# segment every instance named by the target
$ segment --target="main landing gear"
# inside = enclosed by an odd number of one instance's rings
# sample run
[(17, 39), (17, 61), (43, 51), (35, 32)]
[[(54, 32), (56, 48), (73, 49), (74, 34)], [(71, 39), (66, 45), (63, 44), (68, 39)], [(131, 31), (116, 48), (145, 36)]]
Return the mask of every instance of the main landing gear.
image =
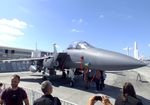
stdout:
[(74, 87), (74, 82), (75, 84), (74, 77), (75, 77), (74, 73), (76, 69), (72, 68), (73, 69), (68, 69), (68, 74), (67, 72), (69, 79), (70, 77), (69, 85), (70, 87)]

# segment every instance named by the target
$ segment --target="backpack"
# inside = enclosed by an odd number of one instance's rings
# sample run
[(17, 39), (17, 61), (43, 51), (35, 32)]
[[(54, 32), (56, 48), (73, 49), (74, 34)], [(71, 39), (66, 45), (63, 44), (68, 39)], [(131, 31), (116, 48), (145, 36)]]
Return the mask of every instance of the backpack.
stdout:
[[(54, 99), (51, 103), (51, 105), (57, 105), (58, 98), (56, 97), (54, 97)], [(48, 96), (48, 98), (49, 98), (49, 97)], [(50, 98), (50, 100), (51, 100), (51, 99)]]
[(58, 105), (59, 104), (58, 99), (57, 97), (53, 97), (55, 98), (53, 99), (48, 96), (42, 96), (42, 97), (38, 99), (36, 101), (35, 100), (33, 105)]

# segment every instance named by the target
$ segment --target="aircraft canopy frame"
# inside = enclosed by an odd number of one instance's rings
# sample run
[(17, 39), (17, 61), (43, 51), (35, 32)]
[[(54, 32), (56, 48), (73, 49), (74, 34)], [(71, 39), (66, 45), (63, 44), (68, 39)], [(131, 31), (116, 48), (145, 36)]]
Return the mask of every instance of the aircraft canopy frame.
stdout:
[(87, 49), (87, 47), (91, 47), (93, 46), (88, 43), (84, 41), (80, 41), (78, 42), (73, 42), (73, 44), (70, 44), (68, 48), (66, 49)]

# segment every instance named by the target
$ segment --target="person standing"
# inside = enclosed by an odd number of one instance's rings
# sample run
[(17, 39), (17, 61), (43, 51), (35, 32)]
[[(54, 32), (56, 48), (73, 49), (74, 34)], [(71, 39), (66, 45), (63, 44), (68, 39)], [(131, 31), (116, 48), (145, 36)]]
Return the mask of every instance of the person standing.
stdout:
[(101, 71), (100, 70), (96, 70), (96, 72), (94, 80), (96, 84), (96, 91), (99, 91), (101, 89), (100, 84), (101, 75)]
[(101, 72), (100, 85), (100, 89), (102, 90), (105, 86), (104, 82), (106, 77), (106, 76), (105, 72), (101, 70), (100, 72)]
[(45, 95), (43, 95), (39, 98), (34, 101), (33, 105), (61, 105), (61, 103), (59, 99), (60, 98), (54, 97), (51, 95), (53, 91), (52, 83), (51, 82), (47, 80), (47, 81), (42, 82), (41, 85), (41, 89), (44, 94)]
[(11, 78), (11, 87), (7, 88), (3, 91), (1, 95), (0, 104), (4, 104), (3, 103), (6, 105), (23, 105), (23, 101), (25, 105), (29, 105), (29, 101), (27, 95), (27, 94), (23, 88), (19, 87), (18, 86), (18, 85), (20, 81), (20, 76), (15, 74), (15, 76), (14, 74)]
[(91, 65), (92, 64), (88, 63), (86, 64), (85, 65), (84, 77), (85, 85), (85, 89), (89, 89), (90, 87), (90, 85), (94, 78), (94, 73), (91, 69)]
[(0, 82), (0, 96), (1, 94), (1, 93), (3, 89), (2, 90), (3, 83)]
[(115, 104), (116, 105), (143, 105), (142, 101), (141, 100), (137, 98), (136, 93), (133, 86), (130, 82), (126, 82), (125, 84), (124, 82), (122, 94), (116, 99)]

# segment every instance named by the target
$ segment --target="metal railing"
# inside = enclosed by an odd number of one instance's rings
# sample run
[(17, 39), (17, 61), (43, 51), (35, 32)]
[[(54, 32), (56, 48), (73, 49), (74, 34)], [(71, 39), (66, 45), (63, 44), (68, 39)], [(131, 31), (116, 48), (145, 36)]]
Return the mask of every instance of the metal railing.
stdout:
[[(43, 93), (39, 93), (41, 92), (30, 90), (32, 89), (23, 88), (26, 92), (28, 96), (29, 102), (30, 105), (33, 105), (34, 100), (35, 100), (43, 95), (41, 94)], [(59, 98), (61, 102), (62, 105), (77, 105), (77, 104), (64, 100)], [(10, 84), (7, 84), (5, 82), (2, 89), (6, 89), (6, 88), (10, 87)]]

